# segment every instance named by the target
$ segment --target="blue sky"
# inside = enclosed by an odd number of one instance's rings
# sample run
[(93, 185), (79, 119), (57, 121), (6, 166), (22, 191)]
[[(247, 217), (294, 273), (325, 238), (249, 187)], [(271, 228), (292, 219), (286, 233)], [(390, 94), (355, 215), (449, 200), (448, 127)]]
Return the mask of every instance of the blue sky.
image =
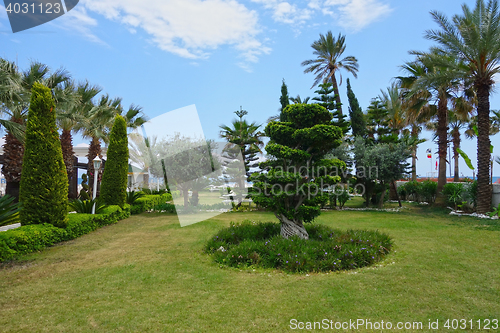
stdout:
[[(357, 57), (359, 64), (358, 79), (342, 72), (344, 82), (340, 89), (345, 112), (347, 108), (345, 78), (350, 77), (353, 89), (363, 109), (390, 84), (393, 77), (400, 75), (399, 66), (412, 58), (408, 50), (426, 50), (433, 44), (422, 37), (426, 29), (437, 28), (428, 12), (432, 10), (440, 11), (449, 16), (461, 12), (461, 3), (473, 6), (475, 1), (442, 0), (438, 1), (354, 0), (204, 0), (81, 0), (79, 4), (66, 15), (46, 24), (15, 34), (11, 32), (5, 9), (0, 7), (0, 57), (16, 61), (21, 68), (27, 68), (31, 60), (38, 60), (54, 68), (65, 67), (77, 81), (87, 80), (102, 87), (104, 91), (114, 97), (122, 97), (126, 107), (132, 103), (142, 106), (146, 115), (151, 118), (191, 104), (196, 104), (206, 138), (217, 139), (219, 125), (229, 123), (240, 106), (249, 111), (248, 119), (262, 123), (278, 112), (281, 81), (285, 79), (291, 96), (314, 97), (313, 74), (303, 74), (302, 61), (313, 58), (311, 43), (328, 31), (345, 34), (347, 47), (345, 54)], [(429, 132), (423, 134), (430, 140), (419, 147), (417, 173), (424, 176), (430, 171), (430, 162), (424, 153), (427, 148), (437, 149)], [(476, 140), (464, 140), (463, 148), (476, 163)], [(496, 156), (500, 154), (500, 134), (492, 138)], [(491, 98), (491, 109), (500, 109), (498, 93)], [(462, 161), (460, 170), (466, 175), (472, 174)], [(76, 138), (75, 143), (85, 142), (81, 138)]]

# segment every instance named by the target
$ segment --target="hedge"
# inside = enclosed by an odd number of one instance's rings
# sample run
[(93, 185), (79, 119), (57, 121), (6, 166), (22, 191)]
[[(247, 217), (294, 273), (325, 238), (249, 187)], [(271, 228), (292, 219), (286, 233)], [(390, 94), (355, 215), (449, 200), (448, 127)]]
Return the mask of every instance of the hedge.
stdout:
[(97, 229), (103, 226), (115, 223), (130, 216), (130, 206), (126, 205), (123, 210), (118, 206), (110, 206), (106, 208), (102, 214), (69, 214), (69, 220), (66, 228), (59, 228), (47, 223), (35, 225), (29, 225), (9, 230), (4, 232), (0, 232), (0, 262), (16, 258), (21, 255), (38, 251), (44, 248), (55, 244), (64, 241), (72, 240)]
[(131, 208), (131, 214), (139, 214), (143, 212), (151, 210), (158, 205), (172, 200), (172, 194), (168, 193), (157, 195), (145, 195), (135, 201)]

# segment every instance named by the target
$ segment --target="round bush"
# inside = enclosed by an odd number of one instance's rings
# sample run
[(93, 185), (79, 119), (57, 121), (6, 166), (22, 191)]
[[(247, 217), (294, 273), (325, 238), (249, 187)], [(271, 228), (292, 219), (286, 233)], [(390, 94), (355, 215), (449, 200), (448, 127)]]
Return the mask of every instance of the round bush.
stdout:
[(249, 266), (278, 269), (288, 272), (325, 272), (354, 269), (370, 265), (381, 260), (391, 250), (392, 241), (389, 236), (376, 231), (356, 230), (342, 231), (330, 228), (324, 225), (312, 224), (305, 225), (309, 236), (309, 240), (304, 240), (297, 237), (286, 239), (280, 236), (280, 224), (271, 222), (261, 223), (245, 221), (240, 224), (231, 223), (230, 227), (222, 229), (209, 240), (205, 247), (205, 252), (210, 254), (217, 263), (233, 267), (249, 267)]

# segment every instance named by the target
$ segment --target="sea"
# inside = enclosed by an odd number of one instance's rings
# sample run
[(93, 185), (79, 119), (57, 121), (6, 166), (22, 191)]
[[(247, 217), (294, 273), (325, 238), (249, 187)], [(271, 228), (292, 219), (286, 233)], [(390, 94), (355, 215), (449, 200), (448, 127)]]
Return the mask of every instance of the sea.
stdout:
[[(500, 183), (500, 176), (496, 176), (494, 177), (493, 178), (493, 183)], [(78, 184), (81, 184), (82, 180), (82, 178), (78, 178)]]

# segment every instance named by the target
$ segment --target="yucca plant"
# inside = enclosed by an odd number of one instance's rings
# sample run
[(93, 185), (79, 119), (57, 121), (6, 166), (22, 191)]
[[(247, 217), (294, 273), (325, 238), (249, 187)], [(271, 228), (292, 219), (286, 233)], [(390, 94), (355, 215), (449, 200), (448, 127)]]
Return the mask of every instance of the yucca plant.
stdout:
[(99, 198), (95, 199), (90, 200), (92, 199), (85, 200), (77, 199), (70, 201), (69, 205), (72, 209), (78, 213), (80, 213), (91, 214), (94, 203), (96, 203), (95, 212), (96, 214), (100, 214), (103, 210), (103, 209), (107, 207)]
[(132, 191), (128, 192), (127, 193), (127, 203), (131, 205), (134, 204), (136, 200), (144, 196), (145, 195), (143, 192), (139, 192)]
[(14, 203), (15, 197), (8, 195), (6, 195), (0, 198), (0, 226), (3, 226), (19, 222), (19, 212), (21, 208), (21, 203)]

